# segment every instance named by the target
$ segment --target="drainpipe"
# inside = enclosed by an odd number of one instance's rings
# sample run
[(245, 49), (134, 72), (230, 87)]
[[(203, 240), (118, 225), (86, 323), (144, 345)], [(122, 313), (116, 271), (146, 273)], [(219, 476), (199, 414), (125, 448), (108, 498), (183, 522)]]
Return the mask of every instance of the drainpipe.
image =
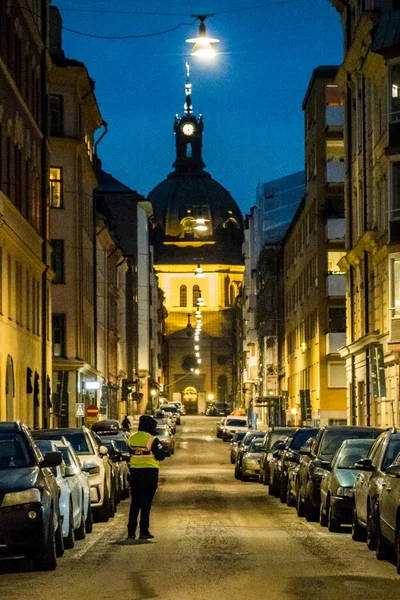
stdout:
[(41, 145), (41, 216), (40, 231), (42, 239), (42, 261), (45, 266), (42, 276), (41, 329), (42, 344), (41, 353), (41, 359), (42, 363), (41, 367), (42, 413), (42, 428), (48, 428), (48, 404), (50, 399), (47, 396), (47, 340), (49, 328), (47, 323), (50, 316), (48, 313), (48, 307), (50, 306), (47, 282), (47, 276), (49, 268), (50, 257), (48, 251), (48, 240), (49, 220), (47, 200), (48, 182), (48, 155), (47, 151), (48, 135), (48, 108), (47, 85), (47, 63), (46, 65), (48, 42), (48, 19), (47, 0), (41, 0), (41, 31), (43, 47), (41, 54), (41, 121), (40, 126), (43, 135)]

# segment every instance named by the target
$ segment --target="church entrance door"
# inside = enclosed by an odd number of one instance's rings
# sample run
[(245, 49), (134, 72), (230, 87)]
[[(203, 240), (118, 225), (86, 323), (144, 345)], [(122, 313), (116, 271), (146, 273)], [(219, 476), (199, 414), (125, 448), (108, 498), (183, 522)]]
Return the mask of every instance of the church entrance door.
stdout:
[(198, 414), (198, 393), (196, 388), (192, 386), (187, 386), (183, 391), (183, 402), (185, 406), (187, 415), (193, 415)]

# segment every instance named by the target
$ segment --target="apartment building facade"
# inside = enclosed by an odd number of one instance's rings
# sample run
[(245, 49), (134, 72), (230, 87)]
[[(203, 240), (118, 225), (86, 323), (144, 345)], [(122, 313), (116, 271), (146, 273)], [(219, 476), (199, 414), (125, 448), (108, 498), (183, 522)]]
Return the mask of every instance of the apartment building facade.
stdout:
[(394, 0), (350, 0), (330, 0), (340, 13), (345, 35), (344, 59), (336, 81), (346, 89), (345, 141), (346, 145), (346, 254), (339, 265), (347, 274), (347, 340), (341, 354), (346, 360), (348, 387), (348, 417), (351, 424), (386, 426), (399, 425), (400, 274), (400, 139), (399, 120), (400, 58), (398, 28), (400, 5)]
[(339, 353), (339, 348), (345, 344), (345, 302), (346, 280), (339, 263), (344, 254), (345, 221), (344, 216), (344, 146), (343, 135), (344, 113), (342, 90), (335, 82), (337, 67), (318, 67), (314, 71), (303, 104), (305, 128), (306, 192), (283, 241), (283, 282), (281, 288), (284, 300), (284, 327), (282, 331), (284, 338), (278, 341), (284, 347), (279, 368), (280, 395), (286, 398), (286, 410), (287, 422), (298, 425), (307, 423), (316, 425), (343, 424), (347, 423), (346, 398), (346, 377), (344, 360)]
[(47, 2), (19, 1), (0, 2), (0, 258), (0, 420), (20, 419), (32, 426), (47, 425), (50, 405), (51, 348), (49, 315), (51, 285), (50, 250), (48, 235), (47, 180), (47, 161), (48, 151), (44, 104), (47, 76), (45, 40), (47, 35)]

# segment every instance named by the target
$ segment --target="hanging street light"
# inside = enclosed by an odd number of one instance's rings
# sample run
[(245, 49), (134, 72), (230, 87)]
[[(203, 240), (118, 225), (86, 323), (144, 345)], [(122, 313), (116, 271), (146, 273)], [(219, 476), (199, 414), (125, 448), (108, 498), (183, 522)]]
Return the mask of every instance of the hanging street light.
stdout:
[(217, 53), (215, 49), (212, 45), (213, 44), (219, 43), (220, 39), (212, 38), (208, 37), (206, 31), (205, 20), (207, 17), (214, 16), (211, 14), (206, 14), (202, 15), (191, 15), (191, 17), (200, 20), (199, 33), (198, 37), (194, 38), (187, 39), (186, 42), (189, 43), (194, 44), (191, 54), (192, 56), (196, 56), (203, 59), (211, 59), (215, 57)]

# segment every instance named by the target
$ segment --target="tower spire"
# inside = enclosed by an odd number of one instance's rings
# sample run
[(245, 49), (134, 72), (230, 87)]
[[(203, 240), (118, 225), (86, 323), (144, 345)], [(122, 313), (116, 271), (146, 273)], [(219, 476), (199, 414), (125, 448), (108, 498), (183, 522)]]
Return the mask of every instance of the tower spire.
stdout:
[(192, 106), (191, 95), (192, 89), (192, 85), (190, 81), (190, 65), (187, 61), (186, 64), (186, 72), (185, 93), (186, 97), (184, 107), (184, 111), (186, 115), (191, 115), (193, 107)]

